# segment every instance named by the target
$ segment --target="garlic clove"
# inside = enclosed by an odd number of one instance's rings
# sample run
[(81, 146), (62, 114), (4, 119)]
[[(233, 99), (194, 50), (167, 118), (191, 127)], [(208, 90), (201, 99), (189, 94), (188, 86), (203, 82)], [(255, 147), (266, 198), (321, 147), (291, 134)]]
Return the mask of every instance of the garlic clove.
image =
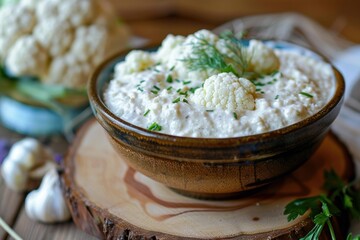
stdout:
[(47, 223), (61, 222), (69, 220), (71, 216), (62, 193), (60, 185), (60, 179), (58, 174), (55, 168), (53, 168), (45, 175), (39, 188), (29, 193), (25, 201), (25, 210), (29, 217), (35, 220)]
[(13, 159), (13, 161), (17, 162), (21, 165), (26, 169), (29, 169), (44, 162), (48, 156), (45, 153), (43, 145), (38, 141), (36, 139), (30, 138), (26, 138), (22, 140), (15, 143), (10, 150), (8, 155), (7, 158), (12, 159)]
[(34, 186), (38, 185), (38, 182), (44, 175), (49, 168), (48, 164), (52, 164), (53, 158), (51, 152), (41, 144), (38, 140), (31, 138), (26, 138), (22, 140), (15, 143), (10, 150), (8, 154), (4, 160), (1, 169), (1, 173), (5, 182), (7, 186), (13, 190), (18, 191), (22, 191), (30, 189)]
[(26, 171), (24, 171), (22, 167), (20, 167), (12, 162), (10, 161), (4, 161), (1, 168), (1, 173), (6, 184), (9, 188), (15, 191), (23, 191), (27, 189), (28, 178), (27, 175)]
[(38, 167), (31, 170), (28, 174), (31, 179), (42, 179), (48, 171), (49, 171), (54, 168), (56, 168), (56, 163), (51, 161), (47, 161), (42, 165)]

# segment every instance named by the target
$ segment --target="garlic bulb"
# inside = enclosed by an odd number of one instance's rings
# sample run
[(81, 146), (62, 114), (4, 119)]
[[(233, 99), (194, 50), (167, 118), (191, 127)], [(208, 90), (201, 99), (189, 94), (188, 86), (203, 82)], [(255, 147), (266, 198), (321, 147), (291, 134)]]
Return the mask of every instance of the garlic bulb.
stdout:
[(26, 198), (25, 203), (25, 210), (28, 216), (33, 219), (39, 221), (49, 223), (59, 222), (69, 220), (71, 216), (64, 199), (61, 189), (59, 176), (55, 168), (54, 168), (47, 172), (42, 181), (39, 189), (30, 192)]
[(50, 151), (43, 146), (40, 142), (35, 139), (30, 138), (26, 138), (14, 144), (6, 158), (5, 158), (1, 167), (1, 173), (6, 184), (10, 188), (17, 191), (21, 191), (28, 190), (33, 184), (34, 180), (40, 180), (44, 175), (48, 169), (54, 167), (54, 163), (52, 161), (52, 157)]

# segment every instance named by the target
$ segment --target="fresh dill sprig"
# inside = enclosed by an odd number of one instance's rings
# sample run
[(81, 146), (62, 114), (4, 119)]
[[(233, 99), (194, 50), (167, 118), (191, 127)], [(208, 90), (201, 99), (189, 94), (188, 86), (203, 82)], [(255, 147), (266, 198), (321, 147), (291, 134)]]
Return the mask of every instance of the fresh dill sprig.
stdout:
[(187, 68), (191, 71), (204, 70), (214, 70), (220, 73), (225, 72), (232, 73), (238, 77), (244, 77), (253, 78), (256, 74), (249, 71), (250, 57), (246, 49), (241, 42), (232, 32), (228, 32), (220, 35), (220, 40), (226, 50), (226, 54), (222, 53), (214, 44), (210, 42), (202, 35), (197, 35), (193, 36), (198, 40), (191, 43), (192, 47), (192, 53), (189, 57), (180, 60), (186, 63)]
[(250, 60), (250, 56), (248, 56), (248, 53), (246, 48), (242, 45), (237, 37), (230, 31), (224, 31), (219, 37), (225, 41), (225, 45), (228, 50), (230, 50), (230, 52), (229, 56), (227, 56), (226, 60), (231, 62), (232, 61), (236, 62), (235, 67), (238, 72), (239, 77), (240, 76), (244, 76), (244, 77), (250, 74), (251, 73), (247, 73), (248, 67), (249, 69)]
[(221, 72), (231, 72), (237, 76), (239, 76), (232, 65), (226, 62), (227, 57), (218, 50), (216, 46), (208, 41), (204, 36), (200, 35), (193, 36), (198, 40), (193, 42), (192, 43), (192, 55), (187, 58), (183, 59), (182, 60), (190, 71), (194, 71), (201, 70), (203, 71), (211, 69)]

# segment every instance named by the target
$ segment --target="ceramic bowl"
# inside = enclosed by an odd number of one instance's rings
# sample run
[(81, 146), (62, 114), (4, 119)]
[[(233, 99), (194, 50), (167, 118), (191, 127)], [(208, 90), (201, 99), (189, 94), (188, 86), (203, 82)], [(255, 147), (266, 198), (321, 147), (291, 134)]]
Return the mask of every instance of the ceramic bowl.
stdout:
[[(344, 80), (340, 73), (334, 68), (334, 72), (336, 79), (336, 88), (335, 93), (328, 103), (316, 114), (292, 125), (273, 131), (249, 136), (229, 138), (196, 138), (173, 136), (147, 130), (136, 126), (116, 116), (107, 108), (103, 98), (103, 92), (112, 76), (114, 65), (123, 60), (126, 53), (122, 53), (106, 61), (96, 69), (89, 82), (88, 91), (90, 102), (95, 116), (106, 131), (113, 146), (119, 154), (131, 167), (145, 175), (185, 195), (202, 198), (215, 199), (232, 197), (245, 194), (252, 190), (258, 189), (290, 173), (307, 161), (323, 140), (328, 131), (331, 124), (338, 114), (343, 100), (344, 88)], [(273, 42), (271, 47), (280, 48), (293, 48), (307, 54), (314, 54), (314, 53), (294, 45), (282, 42)]]

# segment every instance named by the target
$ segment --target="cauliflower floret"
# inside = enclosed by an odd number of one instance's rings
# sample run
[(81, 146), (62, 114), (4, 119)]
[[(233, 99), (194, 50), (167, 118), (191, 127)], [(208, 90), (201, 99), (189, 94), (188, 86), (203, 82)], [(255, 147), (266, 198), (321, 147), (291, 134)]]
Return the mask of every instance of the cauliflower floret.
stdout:
[(36, 13), (38, 18), (42, 21), (46, 21), (51, 18), (55, 18), (59, 21), (68, 21), (72, 26), (77, 27), (88, 23), (95, 17), (96, 13), (97, 6), (95, 0), (69, 0), (65, 1), (61, 0), (45, 0), (40, 1), (36, 9)]
[(134, 73), (142, 71), (154, 65), (156, 63), (155, 62), (151, 54), (147, 52), (139, 50), (133, 50), (126, 56), (125, 61), (122, 62), (116, 65), (115, 69), (116, 75), (120, 76)]
[(86, 83), (88, 79), (89, 74), (91, 73), (92, 67), (88, 62), (80, 62), (75, 58), (73, 54), (67, 54), (57, 58), (53, 60), (51, 64), (49, 69), (49, 73), (47, 78), (43, 79), (48, 84), (60, 84), (67, 87), (74, 88), (79, 88), (83, 87)]
[(172, 73), (173, 78), (186, 79), (197, 79), (203, 81), (208, 78), (208, 77), (217, 73), (219, 73), (213, 69), (201, 70), (190, 70), (185, 62), (180, 60), (183, 59), (192, 58), (192, 57), (196, 58), (198, 56), (194, 56), (193, 49), (193, 45), (202, 44), (198, 42), (204, 40), (210, 43), (215, 45), (219, 38), (219, 37), (210, 31), (206, 30), (201, 30), (185, 38), (181, 36), (168, 36), (164, 41), (161, 48), (160, 47), (159, 52), (156, 56), (158, 60), (164, 64), (166, 64), (168, 68), (175, 67)]
[(248, 80), (244, 78), (237, 78), (234, 74), (230, 73), (220, 73), (212, 76), (205, 81), (203, 88), (198, 88), (195, 92), (190, 98), (194, 103), (198, 104), (210, 109), (219, 108), (233, 112), (238, 112), (242, 110), (253, 110), (255, 107), (255, 102), (254, 97), (256, 89), (254, 85)]
[(56, 57), (64, 54), (68, 49), (73, 41), (74, 36), (72, 28), (68, 22), (61, 22), (56, 19), (51, 19), (42, 22), (35, 27), (34, 32), (35, 36), (38, 40), (49, 52), (52, 57)]
[(19, 4), (26, 8), (33, 10), (35, 10), (37, 6), (40, 1), (38, 0), (21, 0)]
[(203, 29), (196, 32), (195, 33), (188, 36), (185, 41), (185, 45), (189, 43), (194, 43), (200, 41), (199, 38), (203, 39), (210, 43), (211, 44), (216, 44), (216, 43), (219, 39), (219, 37), (215, 34), (212, 32), (208, 30)]
[(36, 22), (36, 19), (33, 11), (23, 6), (19, 6), (14, 4), (15, 5), (7, 5), (0, 8), (0, 60), (4, 60), (7, 55), (9, 50), (13, 44), (15, 44), (16, 40), (23, 35), (27, 34), (31, 32)]
[(97, 25), (92, 25), (88, 27), (81, 27), (77, 29), (75, 35), (75, 39), (70, 50), (70, 51), (78, 61), (83, 62), (90, 62), (95, 65), (99, 63), (105, 57), (108, 39), (110, 38), (110, 33), (104, 27)]
[[(178, 48), (184, 43), (185, 39), (185, 37), (183, 36), (176, 36), (169, 34), (162, 42), (162, 44), (156, 54), (157, 59), (160, 61), (165, 63), (169, 61), (172, 56), (174, 56), (172, 52)], [(178, 54), (175, 55), (178, 57)], [(174, 59), (175, 61), (178, 59)]]
[(33, 36), (28, 35), (21, 38), (17, 40), (15, 44), (10, 50), (7, 58), (5, 63), (7, 68), (12, 74), (16, 75), (39, 76), (43, 76), (46, 72), (48, 64), (49, 57), (47, 52)]
[(274, 51), (270, 48), (260, 41), (256, 40), (251, 40), (249, 44), (249, 48), (248, 48), (250, 59), (250, 69), (258, 73), (268, 74), (274, 71), (279, 69), (280, 65), (280, 62)]

